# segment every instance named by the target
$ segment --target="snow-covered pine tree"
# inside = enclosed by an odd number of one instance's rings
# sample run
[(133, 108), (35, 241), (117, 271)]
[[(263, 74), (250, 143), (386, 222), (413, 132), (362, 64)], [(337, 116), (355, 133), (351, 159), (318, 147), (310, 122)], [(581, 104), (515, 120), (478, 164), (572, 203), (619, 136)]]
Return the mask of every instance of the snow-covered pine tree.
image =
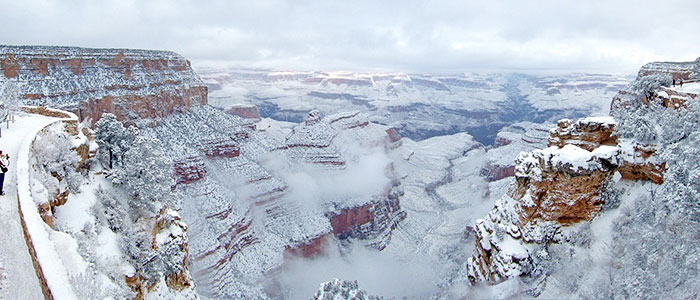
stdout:
[(133, 136), (131, 132), (125, 128), (121, 122), (117, 120), (116, 115), (109, 113), (105, 113), (96, 124), (95, 138), (99, 148), (97, 156), (102, 163), (108, 165), (111, 170), (114, 166), (120, 164), (125, 152), (128, 150), (128, 146), (133, 140)]
[(645, 76), (634, 82), (632, 86), (632, 90), (639, 93), (647, 99), (652, 99), (655, 95), (655, 91), (658, 87), (663, 86), (670, 86), (672, 82), (671, 76), (667, 74), (652, 74)]
[(0, 113), (0, 121), (3, 121), (15, 114), (19, 111), (20, 99), (20, 88), (18, 84), (12, 81), (7, 81), (3, 86), (1, 91), (2, 97), (0, 98), (2, 102), (2, 110)]
[(133, 207), (143, 209), (153, 214), (159, 210), (162, 203), (160, 202), (170, 196), (170, 189), (174, 182), (171, 173), (171, 165), (160, 145), (160, 141), (155, 138), (142, 135), (138, 135), (134, 140), (130, 147), (125, 153), (121, 169), (115, 172), (113, 180), (117, 183), (123, 183), (133, 197), (131, 204)]
[[(48, 178), (53, 177), (59, 180), (72, 192), (78, 192), (83, 180), (82, 175), (76, 171), (80, 158), (74, 150), (69, 135), (65, 132), (58, 132), (38, 137), (32, 145), (32, 151), (36, 160), (34, 164), (36, 171), (43, 171), (43, 175), (46, 179), (45, 184), (55, 181)], [(55, 186), (50, 187), (53, 189), (58, 189), (58, 182)]]

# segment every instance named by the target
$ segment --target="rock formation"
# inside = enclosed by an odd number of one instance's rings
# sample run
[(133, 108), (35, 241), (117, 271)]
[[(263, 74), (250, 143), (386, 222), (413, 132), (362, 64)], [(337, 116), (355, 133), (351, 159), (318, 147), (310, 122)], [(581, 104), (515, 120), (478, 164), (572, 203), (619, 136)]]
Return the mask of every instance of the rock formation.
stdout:
[(620, 174), (618, 178), (633, 180), (647, 180), (657, 183), (662, 183), (665, 165), (654, 156), (653, 146), (638, 145), (632, 141), (618, 139), (612, 135), (615, 123), (611, 117), (582, 118), (575, 122), (562, 119), (550, 133), (549, 148), (520, 154), (516, 160), (514, 173), (516, 180), (506, 195), (498, 201), (486, 218), (478, 220), (474, 229), (476, 244), (474, 255), (467, 261), (468, 277), (471, 282), (488, 281), (492, 283), (498, 283), (508, 278), (525, 275), (534, 275), (537, 266), (533, 264), (533, 258), (543, 245), (562, 241), (560, 232), (563, 227), (594, 218), (606, 202), (609, 184), (615, 179), (615, 174)]
[(94, 124), (104, 111), (114, 113), (120, 120), (151, 119), (166, 116), (175, 112), (187, 111), (190, 107), (207, 103), (207, 88), (191, 68), (188, 60), (173, 52), (161, 51), (118, 49), (96, 49), (68, 47), (14, 46), (0, 46), (0, 66), (2, 70), (0, 82), (13, 81), (18, 83), (26, 103), (33, 105), (47, 105), (75, 112), (81, 120), (90, 118)]
[[(151, 258), (144, 269), (156, 269), (160, 271), (157, 275), (145, 273), (143, 269), (139, 269), (131, 276), (126, 276), (124, 280), (135, 294), (134, 300), (157, 298), (199, 299), (194, 287), (194, 281), (189, 271), (189, 257), (188, 246), (187, 225), (183, 223), (178, 213), (168, 208), (162, 208), (153, 221), (151, 241), (148, 254)], [(152, 267), (148, 265), (162, 265), (167, 267)]]
[(693, 73), (693, 69), (696, 65), (696, 62), (654, 62), (643, 65), (638, 73), (637, 79), (646, 76), (656, 74), (670, 75), (673, 79), (677, 80), (677, 81), (681, 79), (686, 80), (690, 79), (690, 78)]

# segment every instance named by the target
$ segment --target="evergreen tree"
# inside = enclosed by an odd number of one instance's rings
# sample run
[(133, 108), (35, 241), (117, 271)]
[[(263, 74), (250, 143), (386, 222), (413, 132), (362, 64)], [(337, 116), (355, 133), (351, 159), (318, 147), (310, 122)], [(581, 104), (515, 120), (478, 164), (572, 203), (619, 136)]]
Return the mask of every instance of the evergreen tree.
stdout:
[(152, 213), (160, 209), (160, 201), (167, 199), (170, 195), (170, 189), (174, 182), (171, 172), (171, 165), (164, 153), (160, 145), (160, 141), (155, 138), (139, 135), (134, 140), (130, 147), (125, 153), (121, 169), (115, 170), (113, 181), (125, 185), (132, 196), (134, 197), (131, 204), (136, 208), (140, 208)]
[(113, 169), (116, 165), (120, 165), (125, 153), (128, 149), (129, 144), (133, 141), (134, 133), (134, 129), (126, 129), (120, 121), (118, 121), (115, 115), (110, 113), (105, 113), (96, 124), (96, 131), (95, 133), (96, 141), (99, 147), (98, 158), (103, 164), (108, 164), (109, 169)]
[(19, 110), (21, 95), (20, 87), (15, 82), (9, 81), (3, 85), (1, 92), (2, 96), (0, 99), (2, 100), (2, 110), (0, 113), (0, 117), (3, 121), (12, 116), (10, 115), (16, 114)]
[(643, 77), (636, 81), (632, 83), (632, 90), (640, 95), (645, 97), (649, 100), (654, 98), (656, 89), (662, 86), (670, 86), (672, 82), (671, 76), (667, 74), (652, 74)]

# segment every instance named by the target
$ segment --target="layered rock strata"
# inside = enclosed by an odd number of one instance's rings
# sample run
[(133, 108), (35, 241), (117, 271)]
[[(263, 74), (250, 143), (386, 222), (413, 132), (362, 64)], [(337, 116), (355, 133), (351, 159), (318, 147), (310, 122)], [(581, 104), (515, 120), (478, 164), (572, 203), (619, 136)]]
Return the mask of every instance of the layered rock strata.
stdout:
[[(398, 202), (403, 190), (390, 165), (386, 169), (387, 184), (366, 197), (317, 199), (299, 198), (300, 186), (286, 174), (323, 174), (328, 177), (341, 176), (358, 163), (357, 149), (376, 149), (381, 152), (400, 142), (400, 139), (393, 141), (386, 128), (369, 122), (365, 116), (355, 112), (324, 116), (316, 112), (309, 114), (305, 121), (279, 136), (264, 130), (257, 130), (248, 120), (208, 106), (201, 106), (182, 114), (175, 114), (161, 119), (158, 126), (146, 129), (145, 133), (159, 138), (169, 157), (173, 159), (173, 172), (177, 182), (173, 190), (187, 200), (180, 204), (183, 218), (189, 225), (192, 274), (196, 278), (198, 291), (207, 297), (222, 298), (261, 298), (274, 296), (274, 291), (264, 291), (261, 281), (274, 277), (289, 256), (312, 257), (324, 251), (324, 245), (343, 239), (360, 240), (364, 245), (382, 250), (390, 240), (392, 230), (406, 217)], [(309, 206), (308, 201), (318, 201), (319, 206)]]
[(81, 120), (91, 119), (94, 124), (104, 112), (111, 112), (121, 120), (152, 119), (163, 117), (173, 113), (187, 111), (190, 107), (207, 103), (207, 88), (191, 68), (189, 61), (174, 52), (162, 51), (119, 49), (97, 49), (69, 47), (18, 46), (0, 46), (0, 83), (13, 81), (20, 87), (20, 95), (29, 105), (47, 105), (75, 112)]

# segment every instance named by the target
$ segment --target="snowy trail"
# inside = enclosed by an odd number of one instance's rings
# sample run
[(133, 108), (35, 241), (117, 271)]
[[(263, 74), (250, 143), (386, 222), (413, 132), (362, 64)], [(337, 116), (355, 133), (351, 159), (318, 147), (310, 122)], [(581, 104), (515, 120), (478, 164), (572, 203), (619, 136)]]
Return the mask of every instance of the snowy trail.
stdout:
[(16, 169), (18, 152), (23, 142), (28, 135), (58, 119), (31, 114), (17, 117), (16, 121), (7, 127), (7, 123), (2, 123), (2, 137), (0, 137), (0, 150), (10, 155), (10, 164), (8, 173), (6, 174), (4, 186), (5, 196), (0, 196), (0, 227), (3, 232), (0, 236), (0, 266), (6, 275), (0, 283), (0, 299), (44, 299), (29, 253), (24, 237), (18, 213), (17, 182)]

